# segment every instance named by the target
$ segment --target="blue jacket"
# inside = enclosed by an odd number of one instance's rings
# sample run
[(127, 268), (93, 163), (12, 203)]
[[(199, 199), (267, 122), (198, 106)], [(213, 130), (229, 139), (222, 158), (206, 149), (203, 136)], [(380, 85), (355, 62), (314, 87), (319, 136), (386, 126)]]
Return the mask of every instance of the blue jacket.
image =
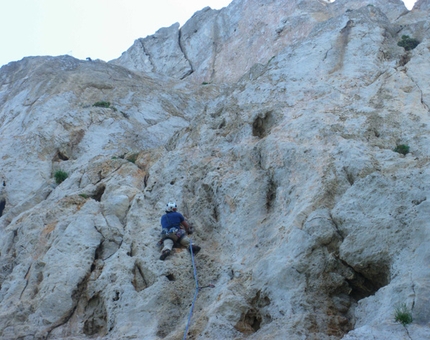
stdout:
[(169, 229), (173, 227), (177, 227), (179, 228), (182, 221), (183, 223), (184, 219), (183, 215), (178, 212), (172, 211), (174, 212), (166, 212), (166, 214), (161, 217), (161, 223), (162, 229), (166, 229), (165, 228)]

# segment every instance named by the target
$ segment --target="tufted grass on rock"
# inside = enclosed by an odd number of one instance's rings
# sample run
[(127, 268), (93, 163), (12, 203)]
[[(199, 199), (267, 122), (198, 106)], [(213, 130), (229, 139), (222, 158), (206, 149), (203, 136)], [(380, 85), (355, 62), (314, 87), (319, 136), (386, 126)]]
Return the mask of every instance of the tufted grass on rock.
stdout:
[(69, 175), (65, 172), (61, 170), (59, 170), (55, 172), (54, 176), (57, 184), (59, 184), (63, 182), (68, 176)]
[(395, 321), (400, 323), (404, 326), (408, 325), (408, 324), (412, 323), (413, 320), (411, 312), (407, 307), (406, 304), (402, 304), (402, 305), (396, 308), (395, 313)]
[(401, 144), (397, 145), (395, 149), (393, 151), (397, 152), (398, 153), (405, 155), (409, 153), (409, 146), (404, 144)]
[(100, 101), (93, 104), (94, 107), (100, 107), (109, 108), (111, 104), (112, 103), (104, 101)]

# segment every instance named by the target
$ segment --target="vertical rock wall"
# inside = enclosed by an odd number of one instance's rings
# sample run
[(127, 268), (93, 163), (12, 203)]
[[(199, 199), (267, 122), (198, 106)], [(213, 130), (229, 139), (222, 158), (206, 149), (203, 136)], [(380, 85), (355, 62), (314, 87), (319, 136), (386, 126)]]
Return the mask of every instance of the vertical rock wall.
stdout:
[[(159, 220), (166, 202), (174, 199), (195, 230), (192, 240), (203, 248), (195, 258), (200, 288), (187, 339), (424, 339), (430, 337), (428, 299), (430, 274), (427, 263), (429, 256), (429, 119), (430, 89), (428, 85), (430, 46), (426, 1), (421, 1), (408, 13), (400, 1), (337, 1), (333, 3), (310, 1), (235, 1), (223, 11), (201, 10), (179, 31), (176, 24), (138, 42), (115, 63), (81, 61), (68, 57), (33, 57), (0, 68), (0, 136), (1, 143), (0, 230), (0, 339), (183, 339), (195, 288), (190, 254), (180, 246), (164, 261), (159, 261)], [(414, 320), (405, 327), (393, 319), (397, 307), (404, 305)], [(410, 52), (397, 45), (405, 34), (420, 41)], [(63, 183), (54, 179), (58, 169), (68, 173)], [(403, 154), (394, 150), (401, 144), (410, 148)]]

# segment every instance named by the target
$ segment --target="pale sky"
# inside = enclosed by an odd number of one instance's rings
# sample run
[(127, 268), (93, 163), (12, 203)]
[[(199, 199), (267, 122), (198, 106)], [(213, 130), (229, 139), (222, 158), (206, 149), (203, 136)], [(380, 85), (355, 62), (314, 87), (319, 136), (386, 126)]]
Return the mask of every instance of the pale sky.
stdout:
[(67, 54), (82, 60), (87, 57), (108, 61), (118, 57), (131, 46), (136, 39), (154, 34), (160, 27), (168, 27), (178, 21), (182, 26), (195, 12), (208, 6), (214, 9), (219, 9), (227, 6), (232, 0), (0, 0), (0, 66), (12, 61), (19, 60), (26, 56), (47, 55), (53, 56)]
[[(54, 56), (68, 54), (79, 59), (91, 58), (107, 61), (117, 58), (133, 44), (134, 40), (154, 34), (160, 27), (168, 27), (177, 22), (182, 25), (197, 11), (209, 5), (213, 9), (219, 9), (228, 5), (233, 0), (0, 0), (1, 17), (0, 22), (0, 67), (8, 62), (19, 60), (26, 56), (47, 55)], [(404, 0), (407, 8), (411, 9), (416, 0)]]

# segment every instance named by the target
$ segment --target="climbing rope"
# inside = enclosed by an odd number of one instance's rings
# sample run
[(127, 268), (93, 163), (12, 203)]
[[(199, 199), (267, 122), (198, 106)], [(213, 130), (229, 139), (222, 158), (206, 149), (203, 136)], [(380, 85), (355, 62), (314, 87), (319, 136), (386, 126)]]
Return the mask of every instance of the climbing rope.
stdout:
[(199, 287), (198, 283), (197, 272), (195, 264), (194, 256), (192, 246), (192, 241), (190, 237), (190, 246), (189, 244), (193, 268), (193, 272), (195, 281), (195, 291), (193, 300), (191, 306), (188, 318), (188, 321), (185, 330), (183, 338), (183, 340), (186, 340), (187, 335), (191, 321), (192, 316), (195, 302), (196, 301), (199, 290), (208, 287), (213, 287), (215, 286), (211, 284), (207, 286), (203, 287)]
[(192, 261), (194, 278), (195, 280), (195, 291), (193, 300), (191, 306), (188, 318), (188, 321), (185, 330), (184, 334), (183, 339), (184, 340), (186, 339), (190, 324), (193, 311), (195, 302), (199, 291), (197, 272), (195, 264), (194, 256), (192, 248), (192, 242), (190, 238), (190, 245), (189, 243), (191, 257)]

